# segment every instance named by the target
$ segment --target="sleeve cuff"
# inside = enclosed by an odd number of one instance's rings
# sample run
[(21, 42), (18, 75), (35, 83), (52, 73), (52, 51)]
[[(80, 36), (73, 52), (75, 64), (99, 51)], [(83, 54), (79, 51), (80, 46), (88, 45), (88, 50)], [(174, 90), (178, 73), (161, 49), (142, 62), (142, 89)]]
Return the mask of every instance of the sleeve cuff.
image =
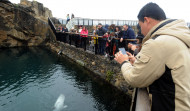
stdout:
[(124, 63), (129, 63), (129, 61), (125, 61), (121, 63), (121, 67)]

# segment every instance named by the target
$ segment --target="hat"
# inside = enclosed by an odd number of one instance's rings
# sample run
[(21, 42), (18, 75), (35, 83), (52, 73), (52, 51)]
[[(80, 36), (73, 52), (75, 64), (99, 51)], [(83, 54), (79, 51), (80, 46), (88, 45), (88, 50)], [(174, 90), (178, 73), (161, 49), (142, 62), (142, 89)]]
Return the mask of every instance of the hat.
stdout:
[(98, 25), (103, 25), (100, 23), (98, 23)]

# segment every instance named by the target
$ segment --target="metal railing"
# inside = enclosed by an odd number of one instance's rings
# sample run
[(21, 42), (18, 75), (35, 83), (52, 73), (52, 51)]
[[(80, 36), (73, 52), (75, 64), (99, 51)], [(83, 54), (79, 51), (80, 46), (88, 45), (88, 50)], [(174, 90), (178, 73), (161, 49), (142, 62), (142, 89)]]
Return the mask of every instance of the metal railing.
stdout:
[[(138, 23), (138, 21), (134, 20), (123, 20), (109, 19), (94, 19), (84, 18), (76, 17), (74, 18), (75, 20), (75, 24), (78, 25), (84, 25), (89, 26), (98, 25), (98, 23), (101, 23), (103, 25), (107, 25), (105, 24), (109, 25), (114, 24), (118, 26), (123, 26), (121, 25), (128, 24), (130, 26), (136, 26)], [(58, 21), (54, 21), (55, 24), (61, 24), (66, 25), (66, 19), (63, 19), (59, 18)]]
[[(98, 23), (101, 23), (103, 25), (109, 24), (108, 25), (114, 24), (118, 26), (123, 26), (121, 25), (128, 24), (130, 26), (135, 26), (139, 23), (138, 22), (137, 20), (124, 20), (108, 19), (94, 19), (84, 18), (76, 17), (75, 20), (75, 24), (78, 25), (85, 25), (89, 26), (98, 25)], [(66, 25), (66, 19), (63, 19), (59, 18), (58, 21), (52, 21), (56, 24), (61, 24)], [(187, 22), (187, 27), (189, 27), (190, 29), (190, 22)]]

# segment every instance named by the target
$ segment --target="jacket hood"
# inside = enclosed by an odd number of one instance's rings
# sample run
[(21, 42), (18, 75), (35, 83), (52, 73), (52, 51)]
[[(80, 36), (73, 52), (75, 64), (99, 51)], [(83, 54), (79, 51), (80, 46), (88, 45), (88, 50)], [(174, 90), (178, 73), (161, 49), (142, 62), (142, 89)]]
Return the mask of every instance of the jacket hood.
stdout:
[(146, 36), (143, 41), (143, 45), (148, 39), (152, 39), (150, 38), (161, 35), (166, 35), (173, 36), (179, 39), (185, 43), (189, 48), (190, 46), (190, 30), (187, 26), (184, 20), (176, 20), (168, 19), (166, 20), (165, 20), (161, 22), (152, 28)]

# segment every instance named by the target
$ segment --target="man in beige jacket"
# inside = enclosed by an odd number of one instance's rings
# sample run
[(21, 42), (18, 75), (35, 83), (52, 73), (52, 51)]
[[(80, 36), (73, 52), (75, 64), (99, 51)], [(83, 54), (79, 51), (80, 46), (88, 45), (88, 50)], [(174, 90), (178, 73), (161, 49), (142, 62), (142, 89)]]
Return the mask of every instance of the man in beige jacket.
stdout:
[(121, 67), (122, 73), (126, 81), (132, 86), (138, 88), (146, 88), (148, 92), (150, 100), (151, 106), (151, 111), (190, 111), (190, 31), (187, 27), (185, 22), (182, 20), (177, 20), (167, 19), (164, 12), (157, 4), (153, 3), (148, 3), (141, 9), (138, 15), (139, 22), (141, 29), (142, 33), (145, 37), (143, 41), (142, 47), (140, 51), (136, 57), (132, 59), (129, 56), (121, 54), (121, 51), (115, 55), (115, 60), (122, 65)]

